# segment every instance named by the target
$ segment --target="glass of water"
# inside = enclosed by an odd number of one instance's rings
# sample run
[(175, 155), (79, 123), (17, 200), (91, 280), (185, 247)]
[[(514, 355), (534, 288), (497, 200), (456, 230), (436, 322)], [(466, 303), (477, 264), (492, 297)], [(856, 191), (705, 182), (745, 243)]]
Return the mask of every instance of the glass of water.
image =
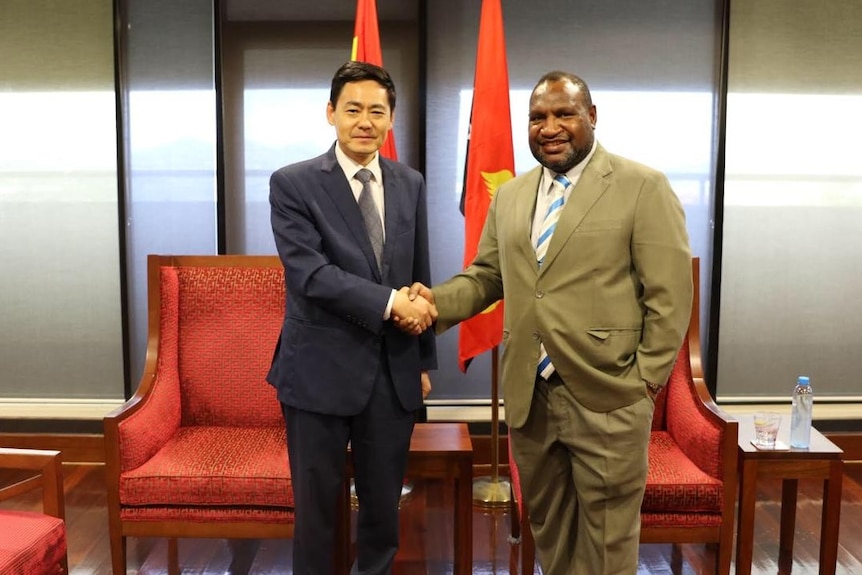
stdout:
[(755, 440), (755, 446), (762, 448), (774, 448), (781, 420), (781, 416), (779, 413), (763, 411), (759, 411), (754, 414)]

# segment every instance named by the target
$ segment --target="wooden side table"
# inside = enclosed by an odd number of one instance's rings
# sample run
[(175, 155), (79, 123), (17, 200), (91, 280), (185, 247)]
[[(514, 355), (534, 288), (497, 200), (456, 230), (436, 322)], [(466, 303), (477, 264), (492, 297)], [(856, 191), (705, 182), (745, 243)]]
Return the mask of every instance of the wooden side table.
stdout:
[[(823, 493), (819, 571), (820, 575), (835, 575), (836, 569), (843, 470), (843, 451), (816, 430), (812, 428), (810, 449), (794, 449), (779, 451), (757, 449), (751, 442), (754, 437), (753, 416), (739, 417), (738, 460), (740, 497), (738, 504), (736, 571), (737, 575), (750, 575), (753, 549), (754, 522), (757, 481), (760, 477), (782, 478), (782, 492), (779, 549), (779, 563), (787, 562), (792, 563), (792, 551), (795, 527), (798, 479), (823, 479)], [(778, 439), (789, 445), (789, 418), (784, 416)]]
[[(441, 479), (451, 481), (454, 489), (454, 527), (453, 531), (454, 575), (470, 575), (472, 571), (472, 514), (473, 450), (467, 423), (419, 423), (415, 425), (411, 441), (407, 464), (406, 477), (411, 478)], [(344, 541), (343, 552), (345, 561), (349, 563), (350, 536), (348, 527), (350, 523), (349, 479), (346, 483), (343, 508), (344, 516), (341, 521), (340, 531)], [(348, 479), (352, 477), (353, 469), (348, 457)]]

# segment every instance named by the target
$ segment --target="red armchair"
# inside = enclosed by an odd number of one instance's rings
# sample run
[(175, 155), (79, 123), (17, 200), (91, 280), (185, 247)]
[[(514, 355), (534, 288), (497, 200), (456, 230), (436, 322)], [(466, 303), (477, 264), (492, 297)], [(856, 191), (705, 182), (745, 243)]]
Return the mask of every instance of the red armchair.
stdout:
[(126, 537), (168, 537), (169, 572), (178, 573), (177, 538), (255, 539), (293, 537), (293, 505), (283, 419), (274, 388), (264, 381), (286, 309), (283, 270), (277, 256), (150, 256), (148, 260), (149, 332), (146, 364), (141, 384), (132, 398), (104, 419), (110, 541), (114, 575), (126, 574)]
[[(737, 489), (736, 454), (737, 450), (738, 422), (718, 408), (705, 385), (701, 363), (699, 291), (699, 260), (694, 257), (692, 268), (694, 287), (694, 297), (689, 328), (666, 387), (657, 397), (649, 448), (649, 465), (646, 489), (641, 511), (641, 543), (702, 543), (716, 545), (716, 575), (728, 575), (733, 551), (734, 507)], [(513, 491), (512, 504), (512, 536), (521, 538), (521, 572), (526, 575), (534, 573), (535, 551), (527, 516), (520, 499), (520, 480), (509, 448), (509, 460)]]
[(67, 546), (64, 512), (63, 481), (61, 470), (61, 454), (57, 451), (0, 448), (0, 469), (24, 470), (38, 474), (30, 474), (24, 479), (0, 488), (0, 502), (10, 500), (32, 490), (42, 489), (42, 511), (19, 510), (21, 507), (0, 509), (0, 572), (4, 575), (62, 575), (68, 573)]

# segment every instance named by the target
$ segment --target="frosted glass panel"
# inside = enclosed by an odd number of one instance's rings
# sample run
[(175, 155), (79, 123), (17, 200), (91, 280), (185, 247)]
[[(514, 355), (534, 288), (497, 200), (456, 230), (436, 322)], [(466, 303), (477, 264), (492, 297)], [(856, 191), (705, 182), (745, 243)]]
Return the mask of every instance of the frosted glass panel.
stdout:
[(862, 165), (859, 161), (858, 135), (862, 130), (862, 36), (862, 5), (852, 0), (837, 0), (825, 3), (790, 3), (777, 0), (732, 3), (731, 15), (721, 310), (718, 363), (718, 395), (723, 400), (788, 400), (798, 374), (809, 375), (818, 400), (862, 400), (862, 385), (855, 359), (862, 344), (862, 315), (855, 312), (862, 278), (858, 264), (862, 259)]
[[(325, 104), (329, 98), (329, 88), (315, 89), (246, 89), (244, 96), (244, 110), (245, 141), (244, 152), (245, 180), (244, 184), (246, 217), (243, 222), (246, 252), (258, 254), (275, 254), (276, 250), (271, 227), (269, 223), (269, 178), (273, 171), (286, 164), (311, 158), (321, 154), (331, 146), (334, 140), (334, 129), (328, 124), (325, 114)], [(255, 56), (254, 52), (247, 55), (252, 60)]]
[[(862, 387), (852, 358), (862, 345), (862, 318), (848, 310), (855, 300), (862, 277), (855, 262), (862, 261), (862, 170), (856, 144), (862, 125), (862, 96), (731, 93), (728, 100), (727, 173), (725, 187), (724, 260), (722, 276), (722, 314), (719, 355), (719, 390), (721, 398), (778, 398), (786, 401), (797, 375), (808, 374), (819, 397), (862, 398)], [(789, 120), (804, 110), (817, 110), (818, 138), (805, 146), (797, 123)]]
[(0, 397), (23, 400), (66, 399), (103, 399), (123, 397), (123, 367), (119, 255), (118, 188), (116, 164), (116, 111), (113, 84), (112, 2), (104, 0), (81, 0), (70, 15), (53, 1), (5, 2), (0, 23), (0, 221)]
[(127, 32), (127, 153), (128, 199), (126, 211), (127, 254), (131, 371), (131, 387), (136, 388), (142, 375), (147, 343), (147, 289), (146, 258), (148, 254), (215, 254), (217, 250), (216, 205), (216, 98), (214, 85), (212, 1), (208, 0), (127, 0)]

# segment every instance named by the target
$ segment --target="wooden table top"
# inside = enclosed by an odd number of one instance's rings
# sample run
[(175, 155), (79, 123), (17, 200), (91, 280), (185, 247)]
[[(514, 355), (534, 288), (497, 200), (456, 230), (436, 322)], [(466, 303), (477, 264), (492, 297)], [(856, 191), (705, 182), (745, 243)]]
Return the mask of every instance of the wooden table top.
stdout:
[[(755, 436), (753, 415), (744, 415), (736, 417), (739, 421), (738, 432), (738, 446), (741, 454), (746, 458), (773, 459), (842, 459), (843, 451), (812, 426), (810, 441), (810, 445), (808, 449), (791, 448), (783, 450), (770, 450), (757, 448), (751, 442)], [(777, 440), (789, 446), (790, 424), (790, 414), (782, 414)]]
[(414, 428), (409, 451), (413, 454), (437, 454), (459, 452), (471, 454), (473, 449), (469, 431), (466, 423), (417, 423)]

